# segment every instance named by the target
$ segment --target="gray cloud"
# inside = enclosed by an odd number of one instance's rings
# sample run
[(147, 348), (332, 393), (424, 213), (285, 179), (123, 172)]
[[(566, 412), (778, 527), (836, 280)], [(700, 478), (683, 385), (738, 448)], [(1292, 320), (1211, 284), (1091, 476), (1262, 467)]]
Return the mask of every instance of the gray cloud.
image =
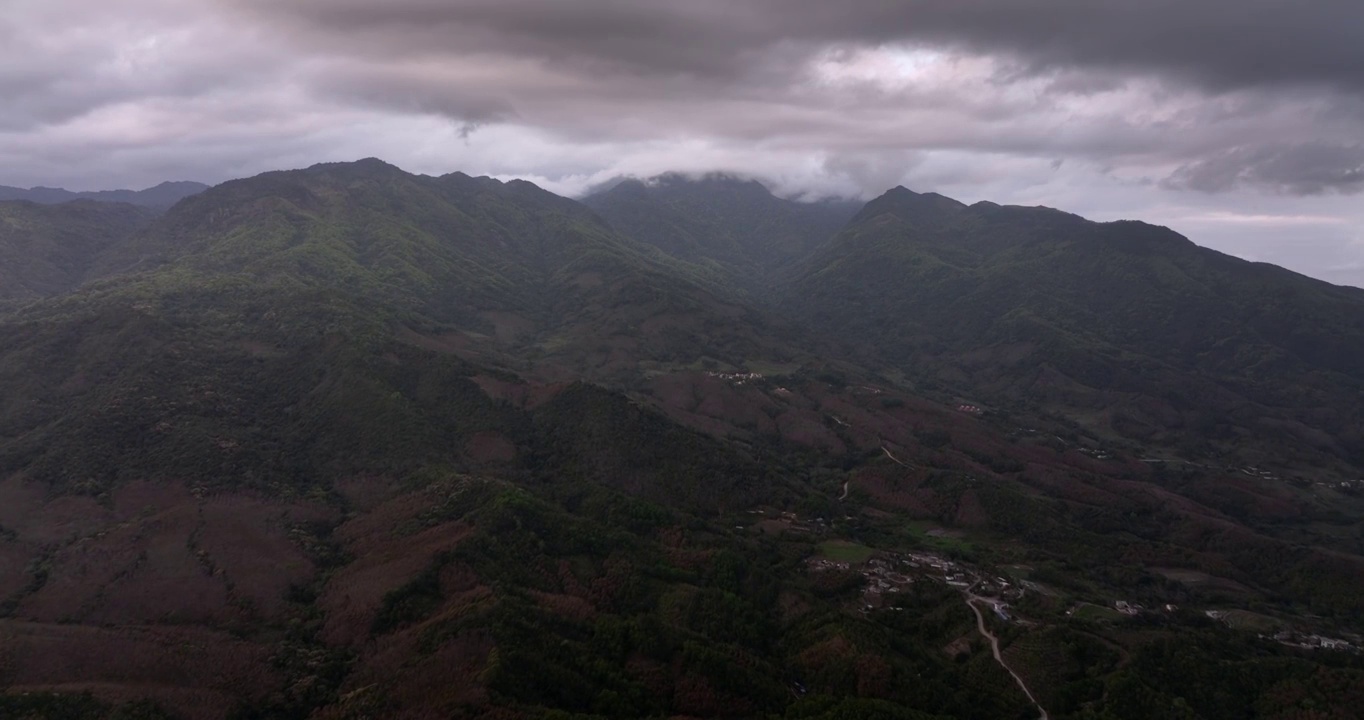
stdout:
[(178, 100), (256, 87), (267, 71), (279, 69), (281, 55), (184, 6), (164, 0), (130, 0), (117, 6), (73, 0), (17, 1), (0, 16), (0, 92), (6, 100), (0, 107), (0, 132), (25, 131), (70, 121), (100, 109), (127, 103), (164, 99)]
[[(1286, 124), (1299, 129), (1309, 124), (1322, 144), (1345, 144), (1364, 130), (1364, 5), (1352, 0), (1317, 0), (1309, 7), (1282, 0), (1089, 0), (827, 1), (821, 0), (397, 0), (380, 3), (364, 0), (219, 0), (254, 21), (267, 20), (317, 59), (309, 86), (322, 93), (396, 111), (437, 113), (465, 123), (518, 122), (576, 141), (692, 136), (778, 142), (829, 151), (829, 169), (858, 153), (957, 150), (1074, 157), (1102, 164), (1179, 168), (1166, 186), (1208, 190), (1257, 184), (1276, 192), (1357, 191), (1360, 187), (1323, 155), (1297, 153), (1298, 160), (1321, 159), (1325, 165), (1300, 171), (1317, 182), (1278, 182), (1273, 173), (1243, 172), (1229, 185), (1211, 179), (1230, 154), (1274, 155)], [(819, 71), (856, 64), (859, 54), (905, 47), (945, 54), (935, 72), (950, 75), (958, 58), (969, 66), (954, 76), (888, 86), (856, 77), (828, 83)]]
[(1345, 193), (1364, 191), (1364, 144), (1330, 144), (1316, 141), (1292, 144), (1268, 144), (1252, 147), (1232, 149), (1181, 167), (1167, 179), (1168, 186), (1210, 192), (1222, 192), (1240, 185), (1252, 185), (1276, 189), (1284, 193), (1304, 195), (1318, 194), (1332, 190)]
[(511, 52), (649, 75), (731, 76), (756, 55), (787, 44), (878, 43), (905, 41), (959, 46), (986, 53), (1010, 52), (1030, 67), (1095, 67), (1179, 75), (1221, 89), (1288, 83), (1323, 84), (1358, 92), (1364, 83), (1364, 6), (1353, 0), (1314, 0), (1309, 4), (1287, 0), (1038, 0), (1023, 3), (1016, 0), (846, 0), (837, 4), (821, 0), (595, 0), (395, 0), (378, 4), (364, 0), (297, 0), (285, 4), (264, 0), (230, 0), (325, 35), (366, 40), (373, 50), (420, 53), (457, 44), (474, 50)]

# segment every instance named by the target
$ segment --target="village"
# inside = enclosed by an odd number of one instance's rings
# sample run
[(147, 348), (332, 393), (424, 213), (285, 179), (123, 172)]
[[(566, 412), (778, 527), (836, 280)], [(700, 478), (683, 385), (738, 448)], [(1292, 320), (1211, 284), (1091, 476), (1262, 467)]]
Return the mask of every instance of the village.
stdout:
[(764, 374), (751, 372), (745, 373), (728, 373), (713, 371), (705, 373), (710, 377), (718, 378), (732, 383), (736, 385), (743, 385), (749, 382), (760, 381), (764, 379)]
[[(866, 561), (858, 568), (866, 582), (862, 598), (861, 613), (866, 614), (879, 609), (897, 610), (894, 603), (894, 596), (904, 591), (915, 582), (938, 582), (959, 590), (970, 598), (988, 603), (1000, 620), (1007, 622), (1016, 621), (1009, 611), (1009, 602), (1024, 597), (1028, 583), (986, 573), (968, 564), (952, 560), (935, 553), (924, 551), (882, 553)], [(808, 561), (811, 572), (853, 570), (853, 563), (823, 558), (815, 558)]]
[[(1364, 651), (1360, 646), (1345, 639), (1328, 637), (1313, 633), (1290, 629), (1284, 629), (1272, 634), (1258, 634), (1261, 639), (1272, 640), (1287, 646), (1311, 650), (1325, 650), (1349, 652), (1359, 652)], [(1236, 626), (1232, 623), (1232, 613), (1225, 610), (1208, 610), (1203, 613), (1209, 618), (1232, 627)]]
[[(1046, 592), (1044, 588), (1026, 580), (1007, 578), (929, 551), (880, 552), (861, 563), (818, 557), (811, 558), (806, 564), (811, 572), (859, 571), (865, 581), (858, 611), (865, 616), (879, 610), (899, 611), (894, 598), (917, 582), (941, 583), (960, 591), (970, 603), (978, 602), (987, 605), (1001, 622), (1031, 625), (1030, 621), (1019, 618), (1012, 612), (1010, 603), (1022, 598), (1029, 592)], [(1293, 630), (1284, 630), (1274, 634), (1259, 637), (1302, 649), (1360, 652), (1364, 649), (1348, 640)], [(1150, 612), (1169, 614), (1179, 611), (1179, 606), (1167, 604), (1152, 610), (1126, 599), (1111, 602), (1111, 611), (1124, 616), (1133, 617)], [(1207, 617), (1229, 625), (1230, 612), (1223, 610), (1209, 610), (1204, 613)], [(1081, 603), (1066, 612), (1066, 617), (1072, 617), (1088, 603)], [(817, 521), (811, 531), (821, 527)]]

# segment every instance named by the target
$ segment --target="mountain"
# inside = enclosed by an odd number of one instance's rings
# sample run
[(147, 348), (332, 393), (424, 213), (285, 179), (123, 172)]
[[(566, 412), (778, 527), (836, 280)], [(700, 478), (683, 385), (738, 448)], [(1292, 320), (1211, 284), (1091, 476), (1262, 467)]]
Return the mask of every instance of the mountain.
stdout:
[(831, 239), (861, 207), (861, 203), (838, 199), (804, 202), (776, 197), (758, 181), (713, 174), (694, 179), (679, 175), (665, 175), (645, 181), (629, 179), (587, 197), (583, 201), (625, 235), (686, 262), (710, 268), (734, 286), (758, 293), (781, 270)]
[[(633, 372), (639, 359), (693, 362), (705, 354), (734, 358), (790, 355), (759, 336), (779, 330), (760, 314), (710, 292), (706, 271), (659, 253), (618, 233), (585, 207), (521, 181), (506, 183), (456, 173), (438, 178), (410, 175), (375, 159), (352, 164), (321, 165), (304, 172), (274, 173), (225, 184), (182, 203), (106, 259), (106, 267), (178, 268), (191, 288), (205, 275), (229, 277), (256, 292), (262, 287), (293, 291), (302, 287), (368, 303), (419, 332), (441, 336), (432, 342), (474, 345), (521, 369), (536, 368), (543, 378), (604, 377), (616, 371)], [(498, 341), (490, 346), (477, 342), (490, 336)]]
[[(1364, 384), (1364, 291), (1330, 285), (1272, 266), (1247, 262), (1196, 245), (1167, 229), (1136, 222), (1095, 223), (1061, 211), (980, 203), (969, 207), (943, 197), (896, 189), (869, 204), (833, 243), (803, 265), (798, 279), (785, 289), (785, 307), (852, 345), (877, 349), (908, 374), (995, 402), (1036, 402), (1116, 435), (1156, 445), (1174, 445), (1206, 458), (1238, 445), (1249, 464), (1293, 462), (1321, 452), (1352, 465), (1364, 461), (1364, 419), (1355, 400)], [(1251, 436), (1268, 444), (1246, 443)]]
[[(217, 454), (207, 437), (278, 449), (291, 435), (263, 421), (267, 415), (289, 425), (300, 418), (299, 372), (317, 372), (326, 377), (373, 373), (375, 358), (394, 342), (469, 361), (513, 369), (543, 381), (607, 380), (634, 375), (640, 362), (690, 365), (709, 355), (789, 359), (790, 353), (766, 335), (761, 315), (713, 297), (686, 277), (687, 267), (664, 265), (641, 247), (616, 235), (586, 208), (522, 182), (504, 183), (465, 176), (419, 177), (374, 160), (262, 176), (225, 184), (185, 201), (100, 257), (101, 268), (122, 268), (77, 293), (25, 308), (0, 325), (0, 344), (11, 349), (0, 379), (7, 392), (8, 442), (0, 443), (0, 472), (21, 470), (54, 485), (107, 489), (126, 476), (164, 475), (177, 466), (205, 483), (272, 482), (273, 473), (306, 483), (319, 469), (266, 468), (252, 463), (279, 461), (274, 455), (235, 461), (209, 473), (201, 453)], [(369, 381), (354, 376), (338, 393), (362, 392)], [(222, 414), (222, 402), (256, 409)], [(306, 397), (323, 400), (327, 383)], [(169, 422), (174, 431), (154, 432), (159, 422)], [(205, 404), (198, 392), (218, 398)], [(338, 437), (335, 427), (320, 436)]]
[(177, 182), (164, 182), (153, 187), (138, 191), (120, 190), (75, 192), (57, 188), (37, 187), (26, 189), (0, 185), (0, 201), (24, 200), (42, 204), (60, 204), (80, 199), (131, 204), (156, 210), (165, 210), (180, 200), (206, 190), (209, 186), (196, 182), (181, 181)]
[(537, 718), (758, 717), (794, 720), (977, 718), (1107, 718), (1348, 716), (1364, 686), (1356, 646), (1364, 607), (1364, 549), (1358, 497), (1307, 472), (1279, 478), (1221, 464), (1166, 465), (1048, 409), (967, 406), (890, 363), (900, 344), (866, 355), (823, 316), (775, 315), (787, 271), (838, 273), (882, 244), (858, 245), (859, 230), (896, 222), (947, 228), (961, 207), (927, 195), (869, 205), (841, 236), (770, 272), (766, 295), (728, 286), (712, 265), (667, 254), (581, 204), (518, 181), (412, 175), (374, 159), (263, 175), (221, 184), (104, 243), (83, 278), (0, 311), (0, 718)]
[(82, 200), (60, 205), (41, 205), (25, 201), (0, 202), (0, 305), (52, 296), (71, 291), (88, 280), (104, 252), (128, 238), (151, 222), (153, 214), (145, 209), (130, 205)]

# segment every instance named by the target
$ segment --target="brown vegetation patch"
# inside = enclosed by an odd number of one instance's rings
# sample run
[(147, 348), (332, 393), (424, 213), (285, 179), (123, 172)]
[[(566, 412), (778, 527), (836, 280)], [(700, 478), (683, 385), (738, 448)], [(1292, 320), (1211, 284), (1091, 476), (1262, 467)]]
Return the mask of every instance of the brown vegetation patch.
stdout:
[[(442, 591), (447, 595), (442, 608), (435, 616), (421, 623), (378, 638), (368, 645), (342, 689), (343, 699), (339, 705), (321, 713), (318, 717), (354, 717), (338, 711), (377, 702), (383, 707), (369, 707), (366, 714), (398, 718), (451, 717), (464, 707), (488, 702), (486, 675), (494, 648), (492, 634), (484, 628), (454, 630), (461, 618), (488, 605), (493, 596), (487, 587), (473, 585), (457, 590), (442, 578)], [(461, 578), (473, 574), (462, 570), (455, 573)], [(463, 585), (463, 579), (456, 579), (455, 585)]]
[(576, 621), (583, 622), (593, 619), (597, 614), (597, 609), (585, 598), (564, 594), (554, 594), (536, 591), (532, 591), (530, 596), (536, 600), (539, 606), (556, 615)]
[(670, 669), (663, 664), (648, 658), (639, 653), (635, 653), (626, 659), (625, 671), (652, 694), (661, 697), (667, 697), (672, 691), (672, 681)]
[(849, 659), (856, 653), (856, 648), (845, 638), (841, 635), (837, 635), (822, 642), (812, 645), (801, 652), (796, 658), (796, 663), (815, 672), (832, 663)]
[(988, 514), (981, 503), (975, 490), (967, 490), (961, 497), (958, 503), (955, 521), (958, 526), (977, 528), (984, 527), (989, 524), (990, 519)]
[(724, 420), (700, 415), (674, 407), (663, 405), (658, 407), (668, 418), (685, 427), (718, 438), (727, 438), (736, 435), (736, 428)]
[(910, 429), (886, 414), (867, 410), (841, 396), (829, 396), (822, 400), (820, 409), (847, 424), (847, 430), (860, 450), (868, 450), (876, 448), (887, 442), (900, 443), (908, 442), (913, 438)]
[(556, 382), (543, 385), (531, 386), (525, 400), (526, 409), (532, 410), (552, 400), (574, 383), (571, 382)]
[[(189, 627), (139, 626), (106, 628), (0, 621), (0, 686), (37, 689), (88, 690), (106, 700), (151, 697), (188, 718), (222, 718), (236, 703), (232, 699), (257, 699), (279, 688), (280, 682), (269, 662), (269, 649), (206, 629)], [(210, 701), (210, 705), (196, 706), (195, 701)]]
[(592, 289), (601, 287), (604, 283), (603, 276), (597, 272), (580, 273), (573, 277), (572, 283), (580, 289)]
[(354, 511), (368, 512), (394, 497), (399, 491), (397, 484), (392, 478), (370, 475), (359, 475), (339, 478), (332, 484), (335, 490)]
[(694, 673), (688, 673), (678, 677), (673, 686), (673, 706), (682, 714), (700, 717), (715, 717), (723, 711), (727, 714), (732, 712), (738, 716), (742, 716), (734, 705), (727, 703), (708, 678)]
[(55, 544), (93, 533), (112, 519), (114, 514), (91, 498), (76, 496), (60, 497), (48, 500), (45, 486), (25, 481), (21, 475), (13, 475), (0, 483), (0, 525), (16, 533), (21, 540), (41, 544)]
[(394, 652), (379, 652), (370, 671), (360, 673), (361, 678), (370, 677), (386, 686), (388, 699), (395, 708), (386, 717), (415, 719), (453, 716), (463, 707), (486, 703), (488, 699), (485, 678), (489, 657), (494, 647), (491, 632), (480, 629), (463, 632), (444, 642), (418, 663), (407, 662), (412, 656), (412, 648), (394, 648)]
[(395, 333), (396, 340), (420, 348), (443, 354), (465, 357), (478, 356), (478, 340), (462, 332), (451, 332), (432, 335), (423, 334), (409, 328), (402, 328)]
[(199, 523), (198, 509), (189, 505), (167, 508), (145, 518), (122, 523), (100, 534), (66, 545), (51, 556), (47, 583), (20, 604), (16, 616), (41, 621), (83, 621), (125, 624), (169, 622), (214, 624), (233, 616), (224, 579), (212, 572), (190, 548), (190, 539)]
[(804, 410), (790, 410), (780, 415), (776, 420), (782, 439), (793, 443), (822, 449), (835, 454), (843, 454), (847, 448), (839, 437), (825, 426), (820, 415), (816, 412)]
[(883, 467), (868, 467), (857, 470), (851, 480), (851, 486), (867, 494), (873, 502), (887, 508), (903, 511), (916, 516), (921, 516), (935, 513), (940, 502), (937, 494), (931, 490), (920, 487), (927, 477), (927, 471), (919, 469), (909, 469), (895, 465)]
[(202, 508), (202, 526), (197, 539), (198, 546), (204, 554), (203, 558), (233, 586), (233, 598), (249, 601), (256, 610), (267, 617), (278, 617), (287, 607), (285, 595), (291, 585), (305, 585), (313, 579), (315, 569), (309, 557), (290, 537), (291, 526), (301, 522), (323, 519), (332, 513), (323, 508), (304, 505), (282, 505), (244, 496), (216, 496), (205, 501)]
[(507, 380), (486, 375), (477, 375), (470, 378), (490, 399), (505, 401), (517, 406), (525, 406), (530, 387), (521, 383), (507, 381)]
[(385, 595), (408, 582), (428, 567), (436, 555), (452, 549), (470, 533), (470, 527), (460, 522), (444, 523), (407, 536), (399, 530), (405, 525), (410, 526), (421, 513), (433, 504), (435, 496), (426, 490), (401, 496), (385, 503), (369, 513), (346, 522), (336, 530), (335, 536), (356, 559), (330, 578), (317, 603), (328, 614), (323, 636), (329, 643), (352, 644), (367, 636)]
[(36, 550), (21, 544), (17, 542), (0, 538), (0, 601), (7, 599), (28, 585), (30, 576), (29, 567), (36, 554)]
[(517, 449), (514, 443), (503, 434), (495, 432), (482, 432), (476, 434), (466, 442), (466, 453), (474, 462), (489, 464), (504, 464), (513, 462), (517, 456)]
[(286, 354), (273, 344), (261, 341), (248, 339), (242, 339), (239, 344), (240, 348), (252, 357), (259, 358), (271, 358), (282, 357)]
[(776, 434), (777, 428), (771, 417), (777, 412), (777, 406), (764, 394), (755, 388), (735, 388), (714, 378), (708, 378), (697, 385), (700, 401), (694, 410), (696, 414), (722, 420), (737, 427), (767, 435)]
[(71, 683), (11, 686), (5, 692), (9, 694), (54, 693), (65, 695), (77, 695), (88, 694), (106, 705), (118, 706), (139, 701), (150, 701), (180, 720), (225, 720), (243, 699), (227, 692), (193, 688), (186, 688), (152, 684), (134, 684), (77, 682)]
[(530, 334), (536, 330), (536, 324), (531, 320), (517, 313), (498, 311), (487, 311), (480, 314), (482, 318), (493, 325), (495, 336), (500, 343), (513, 343)]
[(973, 633), (969, 633), (954, 640), (942, 649), (949, 657), (954, 658), (964, 654), (969, 654), (971, 651), (971, 640), (974, 634), (974, 630)]
[(699, 401), (696, 385), (697, 373), (668, 373), (653, 378), (649, 385), (649, 392), (660, 406), (665, 410), (673, 410), (694, 411)]

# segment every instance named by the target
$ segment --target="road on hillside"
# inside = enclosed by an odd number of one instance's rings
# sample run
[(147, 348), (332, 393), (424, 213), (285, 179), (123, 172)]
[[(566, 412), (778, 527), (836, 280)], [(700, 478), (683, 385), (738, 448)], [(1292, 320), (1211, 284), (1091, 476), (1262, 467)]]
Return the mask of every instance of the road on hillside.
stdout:
[(882, 450), (887, 457), (898, 464), (904, 467), (913, 469), (913, 466), (900, 460), (893, 455), (886, 446), (882, 446)]
[(1046, 710), (1042, 708), (1019, 675), (1006, 664), (1002, 657), (997, 637), (986, 627), (983, 614), (975, 604), (976, 600), (985, 601), (985, 599), (972, 595), (967, 595), (966, 603), (975, 614), (977, 618), (979, 632), (990, 641), (994, 658), (1013, 678), (1031, 702), (1036, 706), (1040, 713), (1040, 720), (1049, 720), (1049, 716)]

